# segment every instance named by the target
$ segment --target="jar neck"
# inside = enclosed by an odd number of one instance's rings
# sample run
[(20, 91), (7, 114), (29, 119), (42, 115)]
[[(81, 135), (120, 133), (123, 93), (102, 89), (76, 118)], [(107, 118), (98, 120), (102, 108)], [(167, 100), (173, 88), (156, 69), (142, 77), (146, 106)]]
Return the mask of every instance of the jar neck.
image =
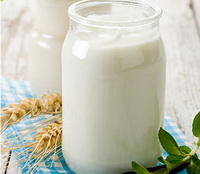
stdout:
[(35, 28), (40, 32), (49, 35), (64, 38), (68, 30), (68, 25), (69, 21), (67, 13), (67, 10), (70, 5), (77, 0), (38, 0), (36, 10), (36, 23)]
[(111, 0), (113, 1), (107, 0), (84, 0), (74, 4), (68, 9), (68, 13), (70, 17), (70, 23), (72, 30), (77, 30), (80, 28), (83, 30), (90, 32), (97, 31), (120, 32), (124, 34), (130, 32), (128, 33), (139, 35), (143, 35), (147, 33), (158, 33), (158, 27), (160, 16), (161, 18), (162, 11), (157, 5), (141, 0)]
[(117, 27), (112, 28), (100, 27), (89, 26), (78, 23), (78, 22), (71, 19), (70, 21), (69, 28), (70, 33), (73, 33), (73, 35), (76, 35), (84, 40), (87, 36), (89, 37), (91, 36), (92, 37), (93, 35), (101, 37), (105, 35), (107, 35), (107, 37), (114, 38), (121, 38), (129, 36), (138, 40), (139, 39), (144, 39), (142, 40), (158, 37), (160, 37), (159, 21), (156, 21), (150, 24), (144, 25), (142, 26), (124, 27), (125, 28), (121, 27), (117, 28)]

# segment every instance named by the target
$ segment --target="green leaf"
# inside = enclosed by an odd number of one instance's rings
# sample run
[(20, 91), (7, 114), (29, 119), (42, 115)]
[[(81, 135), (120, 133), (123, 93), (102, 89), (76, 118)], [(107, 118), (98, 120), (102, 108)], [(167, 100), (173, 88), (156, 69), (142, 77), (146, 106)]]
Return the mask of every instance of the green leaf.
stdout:
[(192, 131), (194, 136), (200, 138), (200, 111), (195, 117), (193, 121), (192, 127)]
[(147, 169), (137, 163), (133, 161), (132, 164), (133, 171), (138, 174), (151, 174)]
[[(186, 146), (181, 146), (179, 147), (181, 151), (182, 152), (187, 155), (188, 154), (192, 151), (190, 147)], [(197, 154), (195, 152), (194, 157), (198, 158)], [(184, 156), (183, 155), (183, 157), (184, 157)]]
[(190, 147), (186, 146), (181, 146), (179, 147), (182, 153), (183, 152), (185, 154), (189, 154), (191, 151)]
[(182, 155), (181, 151), (180, 150), (178, 145), (175, 140), (168, 132), (161, 128), (160, 127), (159, 134), (159, 139), (162, 146), (168, 154), (173, 155)]
[(184, 156), (176, 155), (168, 155), (166, 159), (169, 163), (173, 164), (183, 159), (184, 158), (186, 158)]
[[(192, 151), (190, 147), (186, 146), (181, 146), (179, 147), (181, 151), (182, 152), (188, 156), (188, 154), (189, 156), (191, 151)], [(197, 158), (198, 158), (197, 154), (195, 153), (193, 156)]]
[(188, 165), (187, 170), (188, 174), (200, 174), (200, 160), (194, 156), (191, 157), (191, 162), (189, 166)]
[(191, 158), (192, 162), (195, 166), (199, 168), (200, 171), (200, 159), (196, 158), (198, 157), (192, 156)]

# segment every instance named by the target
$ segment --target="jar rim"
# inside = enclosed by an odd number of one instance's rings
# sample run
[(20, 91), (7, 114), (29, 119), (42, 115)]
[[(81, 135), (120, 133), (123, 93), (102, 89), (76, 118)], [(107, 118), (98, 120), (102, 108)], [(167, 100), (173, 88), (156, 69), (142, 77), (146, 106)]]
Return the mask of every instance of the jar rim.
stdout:
[[(96, 27), (107, 27), (105, 28), (111, 27), (118, 28), (131, 27), (148, 25), (153, 23), (157, 23), (159, 20), (163, 12), (161, 8), (157, 5), (151, 2), (149, 2), (145, 0), (83, 0), (75, 3), (71, 5), (68, 9), (68, 15), (70, 19), (83, 25), (91, 26)], [(132, 20), (130, 21), (107, 21), (101, 20), (103, 21), (96, 20), (82, 16), (83, 15), (78, 14), (78, 11), (88, 7), (94, 7), (98, 5), (109, 5), (107, 4), (114, 5), (112, 4), (122, 5), (133, 6), (140, 8), (147, 11), (151, 11), (152, 14), (144, 18)]]

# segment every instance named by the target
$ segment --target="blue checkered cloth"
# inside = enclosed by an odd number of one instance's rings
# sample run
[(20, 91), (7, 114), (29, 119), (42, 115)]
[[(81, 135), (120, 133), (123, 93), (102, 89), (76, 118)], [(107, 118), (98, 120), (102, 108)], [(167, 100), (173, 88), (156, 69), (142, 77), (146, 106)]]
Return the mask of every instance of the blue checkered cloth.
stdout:
[[(28, 97), (33, 97), (33, 94), (30, 87), (28, 82), (26, 81), (13, 81), (2, 77), (1, 80), (1, 92), (0, 90), (1, 98), (1, 107), (3, 107), (9, 104), (17, 102), (22, 99), (24, 99)], [(40, 162), (38, 166), (35, 168), (35, 172), (33, 173), (42, 174), (54, 174), (63, 173), (72, 174), (72, 173), (69, 169), (64, 159), (61, 151), (60, 151), (51, 165), (48, 164), (52, 162), (51, 160), (45, 161)], [(183, 134), (171, 118), (167, 115), (165, 115), (164, 125), (164, 129), (170, 133), (176, 140), (179, 145), (184, 145), (191, 146), (191, 145)], [(8, 133), (12, 131), (13, 132), (20, 128), (24, 125), (30, 125), (44, 118), (42, 117), (38, 117), (34, 119), (25, 119), (7, 129)], [(22, 169), (22, 174), (29, 170), (28, 169), (27, 167), (32, 165), (30, 161), (26, 167)], [(15, 150), (14, 153), (16, 153), (21, 150), (21, 151), (24, 149), (22, 148), (19, 150)], [(184, 174), (188, 173), (184, 170), (184, 171), (180, 172), (180, 174)], [(20, 165), (18, 166), (22, 168), (23, 164), (18, 164)], [(16, 158), (23, 158), (23, 156), (19, 156)], [(163, 152), (163, 155), (166, 156), (166, 152)]]

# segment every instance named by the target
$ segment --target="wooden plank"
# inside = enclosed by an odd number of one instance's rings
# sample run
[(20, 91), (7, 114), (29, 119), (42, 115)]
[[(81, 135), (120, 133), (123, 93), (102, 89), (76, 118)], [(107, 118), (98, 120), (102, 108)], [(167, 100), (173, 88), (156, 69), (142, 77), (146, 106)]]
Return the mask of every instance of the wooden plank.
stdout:
[[(19, 167), (17, 166), (19, 165), (17, 165), (12, 167), (10, 166), (11, 167), (8, 166), (7, 174), (19, 174), (23, 173), (21, 172)], [(16, 164), (16, 160), (14, 156), (15, 155), (12, 155), (10, 161), (12, 162), (8, 165)]]
[(1, 52), (2, 60), (2, 76), (4, 76), (8, 77), (12, 79), (21, 80), (27, 79), (28, 62), (27, 58), (28, 54), (27, 55), (28, 45), (28, 39), (31, 28), (32, 30), (34, 17), (33, 16), (33, 10), (35, 2), (34, 0), (16, 0), (18, 1), (12, 0), (5, 0), (1, 2), (2, 16), (2, 21), (1, 19), (2, 27), (2, 35), (1, 42), (2, 54)]
[(15, 163), (16, 163), (16, 161), (13, 155), (11, 154), (13, 153), (9, 154), (9, 152), (5, 152), (7, 153), (1, 153), (1, 157), (0, 172), (3, 174), (3, 173), (6, 174), (6, 173), (9, 174), (21, 174), (21, 172), (18, 166), (16, 165), (12, 167), (10, 166)]
[(166, 48), (167, 56), (167, 67), (166, 100), (166, 112), (170, 114), (176, 121), (178, 125), (185, 134), (190, 141), (193, 142), (194, 138), (192, 134), (191, 127), (193, 118), (200, 109), (200, 43), (200, 39), (198, 35), (198, 31), (193, 14), (192, 8), (190, 8), (190, 0), (181, 1), (183, 0), (157, 0), (157, 3), (163, 8), (164, 12), (163, 17), (161, 20), (161, 30), (165, 44)]
[(9, 155), (8, 152), (4, 153), (5, 152), (1, 152), (0, 159), (0, 171), (1, 173), (5, 173), (7, 163)]
[(190, 6), (194, 12), (194, 17), (196, 21), (196, 26), (198, 27), (199, 33), (199, 38), (200, 36), (200, 1), (198, 0), (191, 0), (191, 6)]
[[(29, 33), (33, 26), (34, 17), (33, 14), (33, 9), (35, 5), (35, 0), (16, 0), (18, 1), (12, 0), (4, 0), (1, 4), (2, 15), (1, 18), (1, 33), (2, 31), (1, 40), (1, 75), (15, 80), (23, 80), (27, 79), (28, 62), (27, 58), (28, 54), (27, 52), (28, 48), (28, 41)], [(5, 165), (7, 162), (9, 155), (10, 154), (6, 153), (1, 155), (1, 173), (5, 173)], [(16, 174), (21, 173), (18, 167), (7, 168), (7, 174)], [(15, 162), (14, 156), (12, 155), (10, 160), (12, 163)]]
[[(19, 174), (22, 172), (18, 169), (20, 168), (16, 165), (15, 166), (11, 168), (11, 165), (17, 162), (16, 161), (16, 160), (12, 154), (12, 151), (8, 151), (6, 152), (2, 151), (1, 146), (0, 151), (1, 149), (0, 158), (0, 172), (3, 174)], [(1, 135), (0, 144), (3, 145), (4, 137), (3, 139), (3, 135), (2, 137)]]

